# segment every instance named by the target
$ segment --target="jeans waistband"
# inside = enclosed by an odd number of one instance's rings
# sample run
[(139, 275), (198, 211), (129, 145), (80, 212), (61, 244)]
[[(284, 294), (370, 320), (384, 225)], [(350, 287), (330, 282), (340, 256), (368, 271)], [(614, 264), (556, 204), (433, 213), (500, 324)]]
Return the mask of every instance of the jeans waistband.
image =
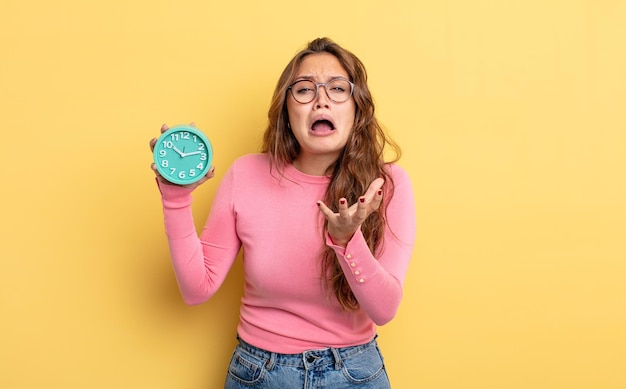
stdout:
[(347, 359), (357, 354), (370, 347), (377, 347), (376, 336), (370, 342), (360, 345), (352, 346), (341, 348), (332, 348), (316, 349), (297, 354), (284, 354), (272, 352), (256, 347), (244, 341), (238, 335), (239, 347), (255, 357), (264, 359), (267, 369), (270, 370), (276, 365), (283, 365), (308, 368), (321, 366), (330, 364), (334, 364), (336, 369), (340, 369), (342, 364), (342, 359)]

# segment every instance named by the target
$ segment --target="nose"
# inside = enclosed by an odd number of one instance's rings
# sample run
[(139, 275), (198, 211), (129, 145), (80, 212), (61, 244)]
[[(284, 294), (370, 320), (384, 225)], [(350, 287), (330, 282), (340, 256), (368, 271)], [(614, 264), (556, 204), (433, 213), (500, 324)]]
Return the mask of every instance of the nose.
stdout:
[[(325, 108), (330, 108), (330, 100), (327, 93), (325, 85), (318, 85), (317, 94), (316, 98), (315, 99), (315, 107), (316, 109)], [(324, 88), (324, 90), (321, 89)]]

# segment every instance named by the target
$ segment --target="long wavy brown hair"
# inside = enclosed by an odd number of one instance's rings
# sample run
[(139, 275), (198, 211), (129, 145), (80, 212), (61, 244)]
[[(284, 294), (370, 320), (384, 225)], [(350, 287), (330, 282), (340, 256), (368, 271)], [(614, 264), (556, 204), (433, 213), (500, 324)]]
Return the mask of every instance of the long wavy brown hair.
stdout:
[[(295, 161), (300, 152), (300, 146), (288, 125), (287, 96), (288, 87), (292, 84), (301, 63), (306, 56), (318, 53), (329, 53), (336, 57), (348, 74), (351, 81), (355, 84), (353, 96), (356, 107), (354, 126), (344, 149), (334, 164), (329, 167), (330, 182), (323, 200), (330, 208), (336, 207), (341, 198), (346, 198), (349, 204), (354, 204), (366, 191), (371, 182), (380, 176), (385, 179), (385, 191), (383, 203), (377, 212), (372, 213), (361, 225), (361, 231), (371, 251), (376, 254), (382, 246), (385, 223), (386, 206), (393, 194), (394, 182), (385, 167), (383, 151), (388, 145), (394, 153), (390, 162), (396, 162), (400, 157), (400, 150), (397, 144), (386, 135), (376, 119), (373, 99), (367, 85), (367, 75), (365, 67), (357, 57), (328, 38), (319, 38), (312, 41), (290, 61), (280, 76), (273, 95), (268, 114), (269, 122), (265, 132), (261, 151), (269, 155), (272, 165), (282, 174), (282, 167)], [(359, 303), (352, 291), (343, 272), (333, 249), (325, 245), (321, 255), (321, 276), (325, 287), (329, 294), (333, 292), (342, 307), (347, 310), (355, 310), (359, 308)], [(324, 221), (323, 236), (327, 234), (328, 224)]]

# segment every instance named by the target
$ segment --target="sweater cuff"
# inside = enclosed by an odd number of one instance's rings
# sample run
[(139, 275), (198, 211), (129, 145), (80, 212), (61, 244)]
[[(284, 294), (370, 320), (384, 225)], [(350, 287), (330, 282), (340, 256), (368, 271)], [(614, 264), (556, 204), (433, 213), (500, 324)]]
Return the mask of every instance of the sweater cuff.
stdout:
[(157, 185), (161, 194), (163, 207), (166, 209), (178, 209), (187, 207), (192, 204), (192, 198), (191, 194), (193, 190), (176, 185), (171, 185), (162, 183), (157, 179)]
[(346, 277), (354, 279), (350, 283), (355, 283), (361, 285), (365, 284), (378, 272), (378, 262), (373, 256), (363, 236), (360, 227), (348, 243), (345, 248), (341, 246), (335, 245), (329, 235), (326, 236), (326, 244), (334, 250)]

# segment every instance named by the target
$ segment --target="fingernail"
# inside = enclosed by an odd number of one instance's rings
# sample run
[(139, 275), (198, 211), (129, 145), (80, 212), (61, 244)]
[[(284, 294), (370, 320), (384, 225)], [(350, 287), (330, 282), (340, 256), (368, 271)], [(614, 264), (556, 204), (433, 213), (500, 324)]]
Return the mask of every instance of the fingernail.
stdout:
[(382, 196), (383, 192), (382, 189), (379, 189), (377, 192), (378, 196)]
[(346, 201), (345, 199), (340, 199), (340, 204), (343, 205), (347, 202)]
[(364, 203), (365, 202), (365, 198), (363, 197), (362, 197), (358, 200), (362, 203)]
[(316, 203), (316, 204), (318, 207), (322, 205), (321, 204), (318, 200)]

